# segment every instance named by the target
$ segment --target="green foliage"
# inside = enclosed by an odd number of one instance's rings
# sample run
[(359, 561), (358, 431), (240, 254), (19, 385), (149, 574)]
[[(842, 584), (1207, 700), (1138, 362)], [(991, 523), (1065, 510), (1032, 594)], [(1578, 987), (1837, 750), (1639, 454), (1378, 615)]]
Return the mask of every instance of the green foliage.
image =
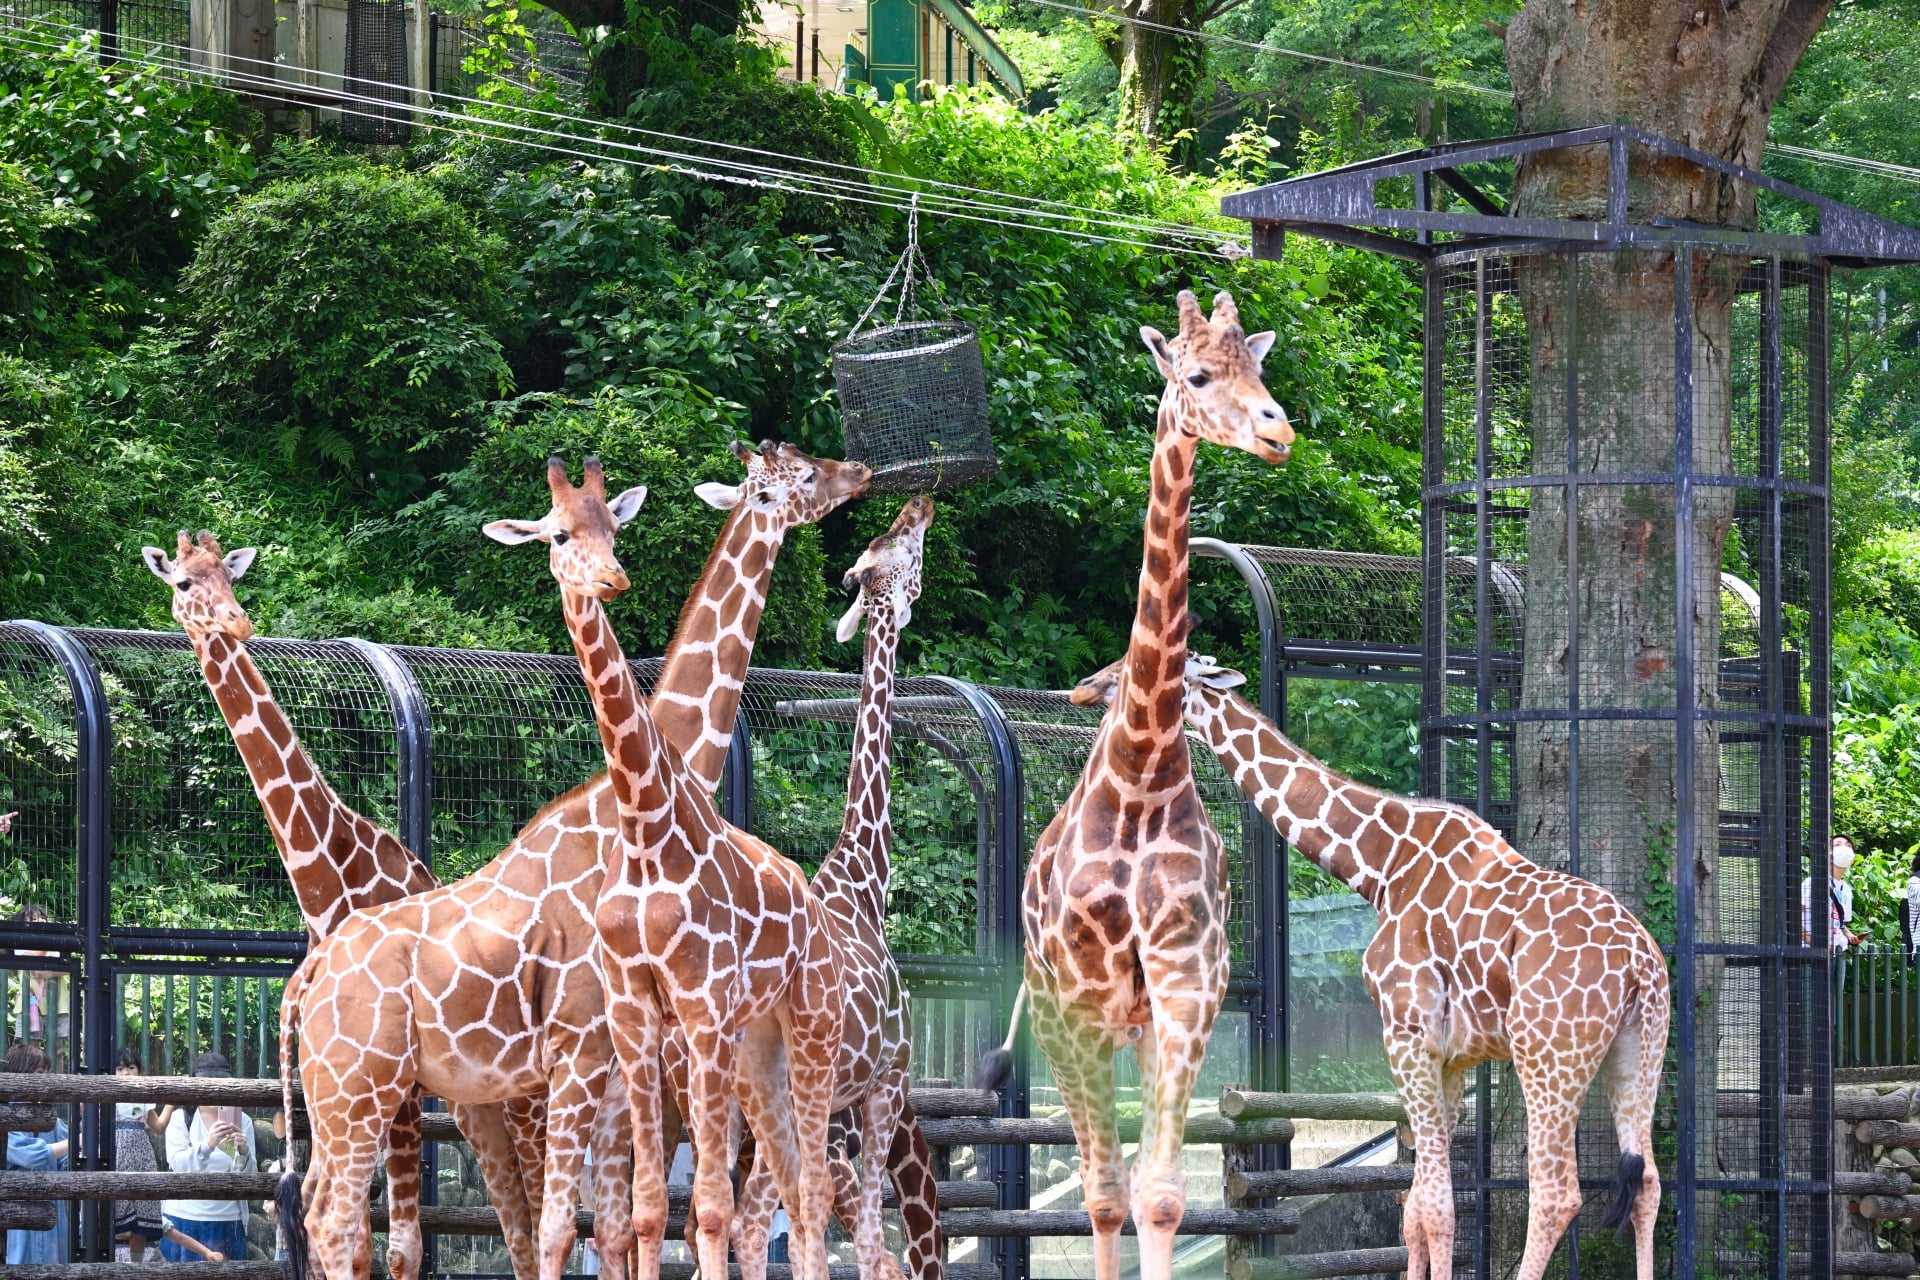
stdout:
[(510, 389), (511, 375), (496, 334), (504, 309), (497, 245), (462, 210), (415, 177), (362, 168), (278, 183), (241, 202), (213, 224), (181, 284), (208, 344), (208, 376), (242, 397), (287, 462), (323, 460), (372, 478), (376, 492), (409, 493), (426, 478), (431, 453), (476, 419), (479, 402)]
[[(737, 436), (741, 409), (661, 370), (646, 388), (609, 387), (585, 402), (538, 395), (497, 407), (464, 466), (446, 476), (444, 487), (400, 516), (424, 555), (440, 565), (455, 598), (490, 616), (510, 618), (557, 651), (567, 644), (556, 593), (545, 559), (524, 548), (499, 547), (479, 534), (483, 522), (502, 517), (538, 518), (551, 505), (544, 480), (546, 458), (559, 455), (576, 468), (589, 453), (601, 456), (614, 489), (647, 484), (649, 499), (621, 540), (622, 560), (634, 585), (608, 609), (628, 651), (636, 656), (664, 650), (687, 592), (697, 578), (724, 516), (693, 495), (695, 484), (712, 479), (736, 481), (742, 469), (727, 447)], [(817, 660), (830, 623), (818, 528), (808, 527), (790, 533), (776, 567), (755, 661), (775, 665), (808, 666)]]
[[(231, 94), (174, 83), (152, 68), (125, 63), (109, 68), (100, 64), (96, 36), (67, 39), (59, 29), (29, 25), (0, 32), (0, 152), (40, 194), (35, 198), (12, 186), (21, 209), (0, 215), (0, 229), (22, 218), (39, 220), (54, 267), (51, 278), (39, 281), (34, 329), (71, 347), (122, 339), (141, 318), (161, 312), (172, 277), (185, 262), (216, 209), (251, 178), (251, 116)], [(52, 203), (55, 211), (31, 211), (39, 196)], [(6, 271), (4, 235), (0, 231), (0, 271)], [(14, 203), (0, 191), (0, 207)]]

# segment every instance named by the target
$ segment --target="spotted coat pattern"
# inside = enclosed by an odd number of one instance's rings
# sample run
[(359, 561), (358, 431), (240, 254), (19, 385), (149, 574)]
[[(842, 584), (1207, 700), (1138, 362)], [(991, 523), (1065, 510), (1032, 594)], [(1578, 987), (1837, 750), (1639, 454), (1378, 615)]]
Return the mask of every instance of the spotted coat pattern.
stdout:
[[(1595, 1077), (1603, 1072), (1620, 1152), (1645, 1160), (1629, 1215), (1639, 1280), (1654, 1280), (1653, 1231), (1661, 1183), (1651, 1158), (1651, 1122), (1668, 1035), (1670, 993), (1664, 960), (1652, 936), (1615, 896), (1598, 886), (1525, 860), (1478, 814), (1443, 802), (1389, 795), (1339, 776), (1285, 738), (1273, 723), (1229, 690), (1242, 678), (1201, 661), (1190, 666), (1185, 718), (1283, 838), (1376, 907), (1381, 924), (1363, 959), (1363, 975), (1382, 1015), (1385, 1049), (1415, 1135), (1416, 1169), (1403, 1220), (1411, 1280), (1452, 1275), (1455, 1228), (1449, 1149), (1468, 1070), (1486, 1061), (1510, 1058), (1519, 1080), (1528, 1120), (1529, 1224), (1518, 1280), (1539, 1280), (1560, 1237), (1582, 1206), (1575, 1150), (1579, 1110)], [(1082, 685), (1110, 689), (1119, 681), (1118, 663)]]
[(1221, 292), (1208, 320), (1189, 291), (1180, 294), (1180, 334), (1171, 342), (1149, 328), (1141, 334), (1167, 382), (1160, 406), (1136, 613), (1117, 697), (1099, 726), (1082, 777), (1036, 845), (1022, 891), (1025, 970), (1035, 1036), (1054, 1073), (1080, 1149), (1082, 1183), (1095, 1234), (1094, 1261), (1097, 1280), (1119, 1280), (1119, 1232), (1128, 1212), (1115, 1116), (1114, 1055), (1123, 1044), (1134, 1046), (1143, 1085), (1142, 1135), (1131, 1186), (1131, 1208), (1139, 1238), (1141, 1280), (1170, 1280), (1173, 1239), (1186, 1203), (1181, 1156), (1185, 1112), (1226, 987), (1228, 886), (1225, 854), (1196, 791), (1181, 716), (1186, 651), (1190, 509), (1195, 458), (1200, 438), (1282, 462), (1294, 437), (1285, 416), (1261, 382), (1259, 365), (1274, 335), (1244, 335), (1231, 297)]
[[(150, 569), (173, 588), (171, 610), (192, 644), (206, 680), (246, 767), (313, 942), (330, 935), (349, 912), (424, 891), (439, 884), (432, 873), (395, 835), (345, 804), (312, 761), (246, 648), (255, 628), (232, 589), (256, 557), (250, 547), (226, 554), (208, 530), (192, 539), (182, 530), (172, 560), (156, 547), (142, 549)], [(534, 1280), (530, 1212), (520, 1155), (504, 1137), (503, 1117), (455, 1107), (456, 1121), (476, 1136), (473, 1145), (519, 1280)], [(418, 1219), (420, 1176), (419, 1102), (411, 1097), (396, 1115), (387, 1157), (390, 1215), (388, 1268), (396, 1280), (417, 1280), (423, 1251)], [(288, 1081), (285, 1009), (283, 1002), (282, 1075)], [(371, 1228), (364, 1228), (356, 1251), (371, 1252)], [(318, 1189), (308, 1184), (309, 1203)]]

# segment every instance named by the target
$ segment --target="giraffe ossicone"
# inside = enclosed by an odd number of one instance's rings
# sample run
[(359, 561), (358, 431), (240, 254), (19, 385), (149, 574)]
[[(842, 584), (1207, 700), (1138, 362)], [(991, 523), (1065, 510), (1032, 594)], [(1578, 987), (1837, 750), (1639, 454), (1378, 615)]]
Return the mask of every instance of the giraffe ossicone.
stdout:
[[(1119, 1234), (1130, 1207), (1139, 1237), (1141, 1280), (1171, 1280), (1173, 1239), (1186, 1206), (1181, 1154), (1186, 1109), (1227, 984), (1227, 867), (1224, 848), (1198, 796), (1180, 713), (1186, 649), (1191, 496), (1198, 443), (1203, 439), (1277, 463), (1285, 461), (1295, 440), (1292, 427), (1260, 378), (1273, 333), (1245, 335), (1232, 297), (1221, 291), (1208, 318), (1190, 290), (1178, 295), (1180, 327), (1174, 339), (1146, 326), (1140, 335), (1166, 382), (1158, 415), (1137, 605), (1123, 674), (1075, 789), (1036, 844), (1023, 888), (1026, 987), (1035, 1037), (1052, 1067), (1082, 1155), (1081, 1178), (1093, 1230), (1097, 1280), (1119, 1280)], [(1134, 1048), (1143, 1084), (1142, 1138), (1127, 1194), (1117, 1130), (1113, 1057), (1126, 1045)]]
[[(1361, 969), (1382, 1016), (1384, 1046), (1416, 1140), (1416, 1170), (1402, 1219), (1411, 1280), (1441, 1280), (1452, 1275), (1455, 1222), (1449, 1153), (1468, 1070), (1486, 1061), (1509, 1059), (1519, 1079), (1528, 1126), (1529, 1222), (1517, 1280), (1541, 1280), (1559, 1239), (1582, 1205), (1575, 1141), (1581, 1105), (1595, 1078), (1603, 1072), (1620, 1154), (1613, 1196), (1602, 1224), (1633, 1240), (1638, 1280), (1654, 1278), (1653, 1232), (1662, 1189), (1651, 1155), (1651, 1124), (1671, 1018), (1665, 960), (1650, 933), (1613, 894), (1582, 879), (1529, 862), (1473, 811), (1436, 800), (1395, 796), (1347, 779), (1316, 760), (1231, 689), (1245, 678), (1212, 662), (1189, 657), (1183, 715), (1262, 814), (1293, 847), (1367, 899), (1381, 919)], [(1079, 683), (1073, 701), (1090, 706), (1111, 698), (1123, 678), (1117, 662)]]

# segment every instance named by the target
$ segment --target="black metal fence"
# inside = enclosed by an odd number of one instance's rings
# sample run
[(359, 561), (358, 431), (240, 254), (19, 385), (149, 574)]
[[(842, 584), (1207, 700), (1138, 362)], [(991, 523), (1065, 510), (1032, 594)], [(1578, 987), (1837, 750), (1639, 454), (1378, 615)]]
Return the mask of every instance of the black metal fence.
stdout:
[[(0, 919), (0, 945), (16, 952), (0, 988), (14, 1033), (38, 1037), (70, 1070), (106, 1071), (122, 1046), (138, 1051), (148, 1072), (183, 1072), (197, 1053), (219, 1047), (244, 1074), (273, 1075), (280, 984), (305, 945), (297, 907), (241, 760), (184, 635), (0, 624), (0, 809), (21, 813), (0, 851), (0, 918), (40, 907), (46, 920)], [(982, 1054), (1000, 1040), (1019, 977), (1018, 893), (1027, 849), (1078, 777), (1099, 716), (1055, 692), (982, 688), (942, 677), (907, 677), (897, 686), (893, 814), (896, 837), (890, 934), (915, 994), (915, 1076), (966, 1082)], [(247, 647), (318, 767), (346, 803), (388, 826), (448, 881), (485, 865), (540, 806), (604, 767), (591, 707), (571, 657), (257, 639)], [(1376, 1018), (1357, 976), (1357, 954), (1373, 930), (1365, 904), (1296, 859), (1295, 928), (1269, 827), (1244, 804), (1209, 752), (1194, 754), (1206, 802), (1233, 849), (1232, 987), (1197, 1098), (1212, 1098), (1222, 1085), (1329, 1090), (1388, 1087)], [(1416, 767), (1417, 659), (1400, 636), (1339, 641), (1338, 610), (1301, 611), (1314, 588), (1330, 599), (1370, 594), (1403, 621), (1417, 561), (1342, 558), (1204, 542), (1197, 550), (1256, 567), (1253, 578), (1217, 575), (1219, 592), (1270, 600), (1277, 582), (1295, 613), (1268, 609), (1251, 642), (1274, 661), (1262, 671), (1263, 700), (1331, 762), (1376, 782), (1410, 788)], [(848, 674), (755, 669), (748, 678), (722, 788), (723, 812), (809, 867), (831, 848), (841, 824), (859, 678)], [(1074, 1150), (996, 1146), (952, 1152), (955, 1169), (1000, 1183), (1004, 1208), (1077, 1204)], [(484, 1204), (484, 1190), (464, 1148), (439, 1143), (434, 1185), (445, 1203)], [(1010, 1115), (1058, 1108), (1042, 1058), (1026, 1053), (1006, 1103)], [(438, 1240), (437, 1271), (500, 1274), (506, 1267), (491, 1241)], [(1030, 1273), (1029, 1241), (964, 1244), (957, 1261), (997, 1260), (1011, 1277)], [(1047, 1245), (1039, 1270), (1080, 1265), (1083, 1244)], [(43, 987), (37, 1030), (11, 1018), (32, 983)], [(85, 1131), (77, 1151), (104, 1163), (111, 1128)], [(1196, 1204), (1219, 1203), (1217, 1170), (1196, 1177)], [(1196, 1241), (1183, 1265), (1217, 1265), (1218, 1242)], [(1288, 976), (1301, 973), (1290, 1058)], [(658, 659), (635, 663), (643, 687), (658, 678)]]

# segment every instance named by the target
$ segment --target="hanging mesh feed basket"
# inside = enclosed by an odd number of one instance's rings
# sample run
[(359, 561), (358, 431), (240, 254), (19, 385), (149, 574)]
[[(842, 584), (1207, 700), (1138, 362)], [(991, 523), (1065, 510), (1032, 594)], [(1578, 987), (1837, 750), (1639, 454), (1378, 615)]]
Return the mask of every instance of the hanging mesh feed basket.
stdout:
[(873, 470), (872, 492), (917, 493), (958, 489), (990, 476), (999, 468), (989, 429), (988, 400), (978, 338), (972, 326), (949, 320), (899, 323), (853, 335), (833, 347), (833, 371), (842, 411), (846, 458), (867, 463)]
[[(833, 373), (841, 407), (846, 458), (865, 463), (873, 470), (872, 493), (928, 493), (962, 488), (990, 476), (999, 468), (989, 429), (989, 404), (977, 333), (971, 326), (948, 318), (935, 321), (903, 320), (914, 304), (916, 267), (932, 281), (918, 242), (917, 194), (909, 211), (907, 246), (850, 334), (832, 348)], [(862, 332), (862, 328), (898, 278), (902, 281), (893, 324)]]
[(348, 0), (344, 91), (361, 99), (360, 108), (341, 114), (340, 137), (348, 142), (390, 145), (403, 144), (409, 140), (412, 106), (408, 83), (407, 38), (407, 7), (403, 0)]

